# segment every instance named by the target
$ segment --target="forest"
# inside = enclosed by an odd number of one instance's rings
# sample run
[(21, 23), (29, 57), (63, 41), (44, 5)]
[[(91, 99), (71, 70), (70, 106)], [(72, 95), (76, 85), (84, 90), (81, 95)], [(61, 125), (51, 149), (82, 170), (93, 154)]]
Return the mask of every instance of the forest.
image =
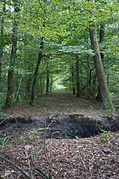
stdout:
[(7, 179), (38, 179), (118, 179), (119, 177), (119, 85), (119, 0), (0, 0), (0, 178)]

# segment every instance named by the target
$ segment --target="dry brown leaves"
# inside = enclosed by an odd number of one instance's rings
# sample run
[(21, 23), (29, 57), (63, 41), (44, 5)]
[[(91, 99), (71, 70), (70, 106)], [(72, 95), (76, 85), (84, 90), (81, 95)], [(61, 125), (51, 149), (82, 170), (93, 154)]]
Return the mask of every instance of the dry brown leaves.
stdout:
[[(100, 136), (82, 139), (47, 139), (45, 142), (46, 151), (44, 147), (44, 142), (43, 140), (39, 141), (30, 142), (29, 145), (32, 145), (33, 149), (38, 155), (39, 152), (39, 155), (34, 159), (35, 165), (36, 166), (46, 173), (48, 173), (50, 168), (51, 170), (52, 168), (52, 178), (55, 179), (86, 179), (84, 178), (91, 179), (118, 179), (119, 177), (119, 155), (118, 157), (119, 151), (119, 133), (114, 134), (114, 132), (109, 142), (102, 141)], [(20, 144), (7, 147), (3, 148), (2, 151), (3, 155), (6, 155), (16, 159), (23, 162), (23, 163), (27, 163), (26, 158), (24, 151), (24, 145), (25, 144), (21, 143)], [(4, 173), (6, 166), (2, 165), (5, 163), (0, 163), (0, 169), (1, 173)], [(110, 152), (106, 153), (104, 152), (104, 148), (108, 148)], [(49, 162), (50, 160), (50, 164), (49, 166)]]

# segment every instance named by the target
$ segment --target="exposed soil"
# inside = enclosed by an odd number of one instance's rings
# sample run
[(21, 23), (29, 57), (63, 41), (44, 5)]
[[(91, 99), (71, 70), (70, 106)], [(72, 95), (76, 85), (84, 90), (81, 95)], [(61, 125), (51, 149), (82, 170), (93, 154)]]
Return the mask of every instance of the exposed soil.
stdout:
[(4, 121), (0, 127), (0, 132), (1, 136), (8, 136), (11, 138), (19, 137), (26, 134), (27, 133), (32, 130), (32, 131), (37, 129), (37, 130), (41, 131), (45, 131), (46, 138), (68, 138), (72, 139), (78, 137), (87, 137), (94, 136), (100, 132), (102, 130), (118, 131), (119, 129), (119, 117), (105, 117), (97, 119), (94, 119), (90, 117), (79, 114), (75, 114), (73, 113), (67, 114), (56, 113), (52, 114), (46, 114), (39, 117), (29, 118), (29, 120), (23, 116), (16, 116), (12, 116), (12, 118), (9, 118)]

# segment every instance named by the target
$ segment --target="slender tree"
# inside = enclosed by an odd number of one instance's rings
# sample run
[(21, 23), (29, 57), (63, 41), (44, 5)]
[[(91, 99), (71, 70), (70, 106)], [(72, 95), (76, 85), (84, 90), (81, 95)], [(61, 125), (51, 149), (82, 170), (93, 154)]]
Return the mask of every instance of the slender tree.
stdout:
[(4, 18), (6, 6), (6, 4), (5, 0), (3, 2), (3, 6), (1, 18), (1, 28), (0, 41), (0, 82), (1, 82), (2, 68), (2, 63), (3, 53), (4, 39)]
[(75, 71), (74, 64), (72, 64), (72, 91), (75, 96)]
[(15, 1), (14, 6), (14, 18), (13, 27), (12, 42), (12, 46), (10, 58), (10, 61), (8, 73), (8, 88), (6, 102), (6, 107), (10, 107), (12, 103), (13, 97), (13, 89), (14, 85), (13, 87), (14, 71), (14, 67), (16, 58), (17, 46), (17, 41), (18, 25), (18, 15), (20, 8), (19, 10), (19, 6), (17, 2), (18, 1)]
[(80, 87), (79, 74), (79, 57), (77, 57), (76, 62), (76, 82), (77, 94), (76, 93), (77, 97), (80, 97), (81, 93), (80, 95)]
[(42, 35), (40, 46), (40, 50), (38, 55), (38, 59), (35, 70), (33, 81), (31, 89), (30, 103), (28, 104), (32, 105), (33, 104), (35, 89), (35, 87), (38, 74), (39, 66), (41, 62), (43, 55), (43, 48), (44, 42), (44, 38)]
[(46, 64), (46, 94), (50, 93), (49, 92), (49, 84), (50, 80), (49, 67), (49, 63), (47, 59)]

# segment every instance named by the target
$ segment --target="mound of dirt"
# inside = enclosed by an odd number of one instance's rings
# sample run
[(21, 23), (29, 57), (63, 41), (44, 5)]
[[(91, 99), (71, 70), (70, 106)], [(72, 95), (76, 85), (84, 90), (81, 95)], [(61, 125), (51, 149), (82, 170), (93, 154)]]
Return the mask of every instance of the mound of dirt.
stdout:
[(47, 138), (70, 138), (72, 139), (77, 137), (82, 138), (87, 137), (94, 136), (100, 132), (101, 130), (118, 131), (119, 129), (119, 118), (118, 116), (114, 117), (103, 117), (98, 119), (94, 119), (88, 116), (86, 116), (79, 114), (67, 114), (56, 113), (52, 114), (46, 114), (39, 117), (35, 117), (27, 121), (25, 119), (25, 123), (21, 120), (8, 120), (3, 124), (5, 125), (0, 126), (0, 132), (2, 136), (10, 136), (13, 138), (17, 136), (20, 136), (27, 132), (35, 129), (41, 131), (44, 129), (45, 134)]

